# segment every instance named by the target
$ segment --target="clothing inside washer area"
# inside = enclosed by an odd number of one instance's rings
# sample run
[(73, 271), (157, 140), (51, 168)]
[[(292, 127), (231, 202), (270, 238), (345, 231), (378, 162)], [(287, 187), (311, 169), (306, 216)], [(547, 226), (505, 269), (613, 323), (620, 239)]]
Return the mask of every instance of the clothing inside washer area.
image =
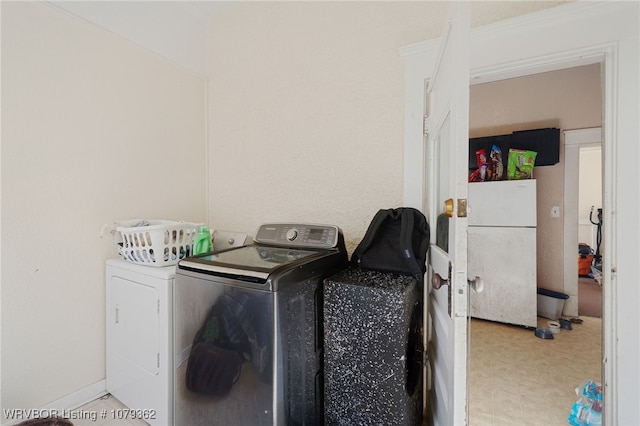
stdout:
[(295, 424), (320, 424), (322, 416), (322, 334), (316, 322), (321, 313), (321, 283), (324, 278), (344, 268), (348, 262), (342, 234), (337, 227), (299, 224), (269, 224), (260, 227), (251, 245), (186, 259), (179, 263), (174, 294), (175, 424), (203, 425), (207, 424), (248, 425)]
[(170, 252), (185, 254), (172, 265), (157, 267), (117, 259), (107, 260), (107, 390), (131, 409), (153, 410), (154, 418), (144, 419), (152, 425), (314, 425), (351, 423), (392, 417), (401, 424), (417, 424), (422, 397), (421, 365), (413, 365), (423, 329), (414, 325), (420, 296), (413, 278), (377, 273), (360, 273), (350, 266), (342, 232), (337, 226), (296, 223), (271, 223), (260, 226), (253, 239), (246, 242), (240, 233), (214, 234), (212, 251), (193, 256), (184, 246)]

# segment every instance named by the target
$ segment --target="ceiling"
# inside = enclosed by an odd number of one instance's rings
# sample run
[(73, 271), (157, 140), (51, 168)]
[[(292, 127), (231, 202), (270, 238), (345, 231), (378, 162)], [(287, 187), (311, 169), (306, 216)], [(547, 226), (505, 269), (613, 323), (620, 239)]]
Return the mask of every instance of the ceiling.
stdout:
[(203, 76), (207, 76), (207, 37), (208, 21), (210, 17), (235, 4), (239, 0), (221, 1), (48, 1), (45, 2), (69, 14), (73, 15), (127, 40), (166, 59)]

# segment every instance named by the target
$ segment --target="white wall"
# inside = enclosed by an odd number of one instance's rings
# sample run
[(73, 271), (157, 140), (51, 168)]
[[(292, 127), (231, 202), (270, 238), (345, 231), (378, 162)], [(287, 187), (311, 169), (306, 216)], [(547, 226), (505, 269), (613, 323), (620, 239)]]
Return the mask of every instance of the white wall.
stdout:
[[(209, 73), (210, 208), (209, 222), (215, 227), (253, 233), (260, 223), (267, 221), (303, 221), (336, 224), (342, 228), (350, 250), (358, 244), (377, 209), (401, 206), (403, 198), (403, 139), (404, 65), (397, 50), (400, 46), (438, 36), (441, 31), (447, 5), (442, 2), (243, 2), (211, 20)], [(474, 23), (481, 24), (557, 4), (541, 2), (493, 2), (474, 5)]]
[(117, 254), (111, 238), (99, 239), (102, 225), (136, 217), (205, 221), (206, 117), (206, 81), (107, 33), (38, 2), (2, 2), (2, 196), (2, 399), (0, 404), (3, 409), (40, 408), (105, 379), (105, 293), (104, 260)]

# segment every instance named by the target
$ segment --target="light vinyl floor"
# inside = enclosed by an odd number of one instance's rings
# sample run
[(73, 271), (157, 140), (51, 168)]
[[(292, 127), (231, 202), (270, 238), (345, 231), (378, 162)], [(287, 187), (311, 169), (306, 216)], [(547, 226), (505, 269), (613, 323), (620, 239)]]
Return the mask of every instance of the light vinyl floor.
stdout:
[[(583, 324), (572, 324), (572, 330), (562, 330), (551, 339), (547, 340), (536, 337), (533, 330), (481, 320), (471, 320), (469, 412), (469, 422), (470, 426), (531, 425), (547, 426), (556, 425), (566, 425), (571, 408), (576, 399), (575, 389), (588, 378), (601, 383), (602, 370), (601, 337), (601, 318), (581, 317)], [(538, 317), (538, 327), (547, 328), (548, 319)]]

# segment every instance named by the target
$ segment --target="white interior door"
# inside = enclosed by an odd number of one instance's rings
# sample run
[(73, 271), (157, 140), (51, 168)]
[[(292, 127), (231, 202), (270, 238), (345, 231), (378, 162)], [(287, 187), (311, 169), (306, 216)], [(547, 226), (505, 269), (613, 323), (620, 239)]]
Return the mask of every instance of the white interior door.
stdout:
[[(427, 98), (425, 150), (425, 192), (423, 208), (430, 221), (432, 232), (427, 284), (424, 289), (427, 309), (427, 353), (429, 361), (427, 413), (433, 425), (461, 425), (467, 423), (467, 313), (468, 309), (467, 258), (467, 228), (466, 207), (468, 170), (469, 58), (470, 4), (461, 2), (453, 2), (443, 36), (440, 54), (427, 86)], [(442, 216), (437, 228), (438, 219), (445, 211), (447, 203), (447, 217)], [(435, 236), (444, 236), (444, 242)]]

